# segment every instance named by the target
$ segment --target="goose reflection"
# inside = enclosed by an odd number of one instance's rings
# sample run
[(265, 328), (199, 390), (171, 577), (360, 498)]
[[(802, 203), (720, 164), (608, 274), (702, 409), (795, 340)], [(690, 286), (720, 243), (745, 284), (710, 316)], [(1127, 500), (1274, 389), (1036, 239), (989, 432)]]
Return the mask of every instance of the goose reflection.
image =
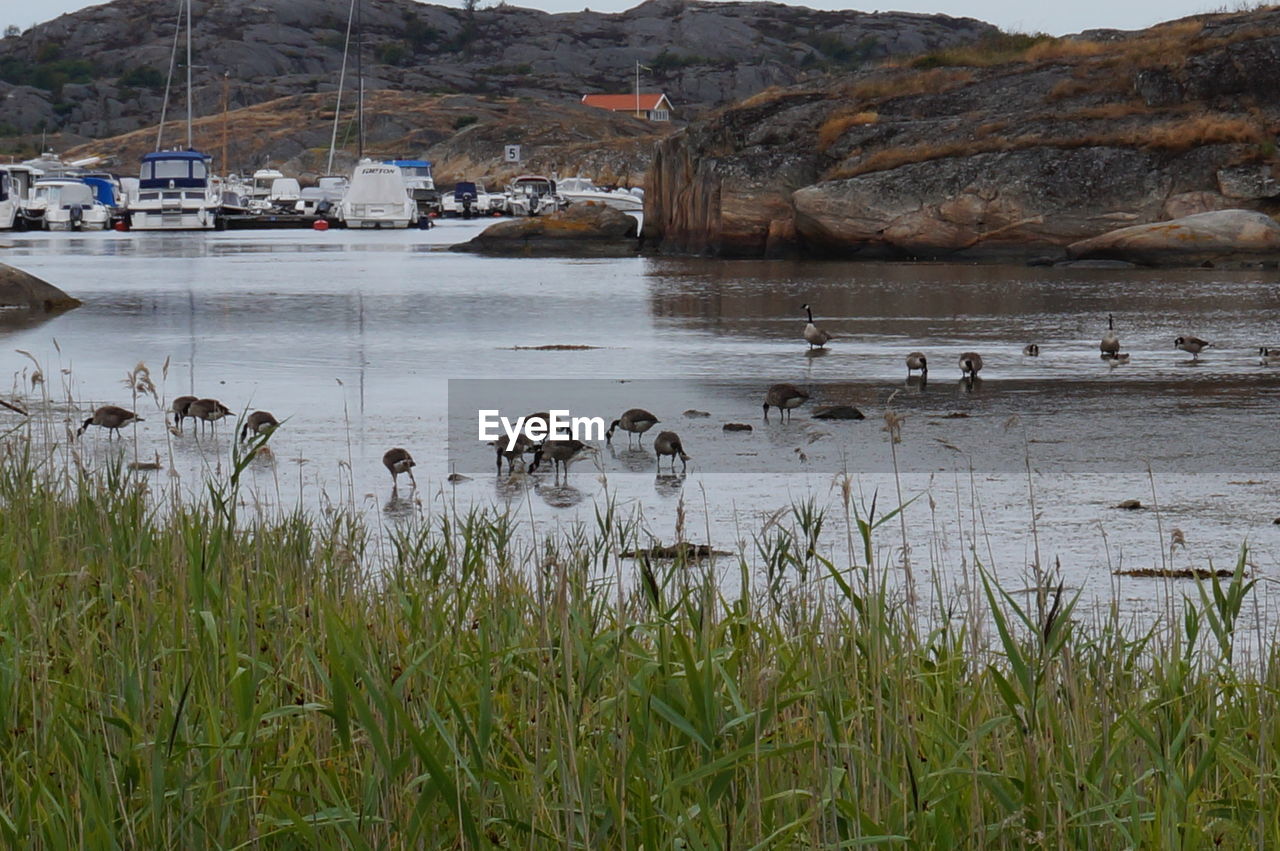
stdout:
[(627, 471), (639, 473), (647, 472), (652, 469), (655, 455), (650, 451), (640, 447), (627, 448), (620, 451), (609, 444), (610, 457), (621, 464)]
[(672, 473), (664, 474), (660, 473), (655, 476), (654, 489), (658, 496), (672, 498), (679, 496), (688, 475), (684, 472), (676, 474)]
[(928, 379), (927, 373), (919, 375), (909, 375), (904, 383), (906, 387), (916, 392), (923, 393), (927, 391)]
[(548, 485), (544, 483), (535, 483), (534, 490), (545, 503), (554, 508), (567, 508), (572, 507), (580, 503), (585, 499), (586, 495), (582, 490), (566, 483)]
[(394, 487), (387, 501), (383, 506), (383, 513), (390, 519), (396, 521), (405, 521), (412, 517), (414, 510), (414, 502), (412, 497), (401, 496)]

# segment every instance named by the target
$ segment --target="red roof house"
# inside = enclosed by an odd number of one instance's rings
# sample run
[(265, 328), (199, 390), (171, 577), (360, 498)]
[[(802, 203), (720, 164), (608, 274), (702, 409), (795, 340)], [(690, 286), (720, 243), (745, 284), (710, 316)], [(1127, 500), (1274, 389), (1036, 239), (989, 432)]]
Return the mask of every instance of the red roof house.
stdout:
[(617, 112), (630, 112), (636, 116), (655, 121), (670, 121), (672, 106), (665, 94), (659, 93), (632, 94), (587, 94), (582, 97), (582, 104)]

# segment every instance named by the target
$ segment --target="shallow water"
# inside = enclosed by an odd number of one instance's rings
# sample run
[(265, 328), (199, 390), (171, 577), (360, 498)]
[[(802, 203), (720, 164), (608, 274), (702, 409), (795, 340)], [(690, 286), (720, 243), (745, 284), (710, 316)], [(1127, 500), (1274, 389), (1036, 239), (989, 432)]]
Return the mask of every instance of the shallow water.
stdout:
[[(148, 364), (163, 402), (182, 393), (217, 396), (237, 412), (264, 407), (289, 422), (271, 441), (276, 460), (254, 464), (250, 488), (264, 505), (352, 501), (386, 524), (416, 509), (405, 481), (394, 502), (380, 456), (389, 446), (406, 446), (418, 458), (416, 501), (423, 506), (511, 504), (536, 523), (594, 522), (596, 507), (608, 498), (641, 517), (655, 539), (671, 541), (681, 500), (687, 535), (758, 561), (752, 534), (773, 517), (775, 528), (799, 532), (788, 508), (809, 498), (830, 510), (822, 536), (845, 550), (839, 476), (851, 473), (854, 498), (880, 509), (919, 495), (906, 512), (906, 532), (895, 520), (877, 532), (885, 561), (900, 562), (904, 533), (918, 582), (953, 587), (980, 558), (1016, 587), (1037, 551), (1092, 603), (1117, 599), (1125, 612), (1159, 611), (1188, 583), (1112, 578), (1112, 568), (1230, 566), (1246, 541), (1267, 612), (1276, 606), (1269, 579), (1279, 575), (1280, 368), (1259, 365), (1258, 345), (1280, 346), (1280, 285), (1275, 272), (1070, 270), (940, 264), (915, 265), (654, 259), (485, 259), (440, 250), (473, 234), (481, 225), (447, 221), (433, 231), (388, 233), (284, 231), (195, 234), (0, 235), (0, 259), (45, 278), (85, 301), (84, 307), (34, 327), (1, 329), (0, 368), (14, 375), (14, 391), (30, 395), (28, 350), (41, 364), (57, 419), (73, 425), (101, 403), (135, 405), (146, 421), (115, 442), (91, 430), (84, 443), (89, 457), (161, 458), (160, 478), (197, 493), (205, 476), (225, 470), (232, 424), (200, 437), (170, 435), (156, 400), (133, 397), (121, 382), (137, 362)], [(454, 384), (451, 422), (449, 380), (504, 379), (512, 416), (568, 402), (611, 419), (628, 406), (647, 407), (681, 435), (692, 460), (685, 475), (656, 475), (651, 433), (630, 451), (623, 435), (571, 469), (566, 480), (495, 477), (492, 450), (459, 437), (475, 427), (458, 400), (480, 386)], [(806, 386), (815, 398), (787, 423), (760, 419), (764, 388), (777, 380)], [(810, 356), (800, 336), (805, 301), (835, 338), (824, 355)], [(1110, 311), (1130, 363), (1114, 367), (1097, 355)], [(810, 417), (818, 403), (854, 403), (868, 416), (859, 422), (820, 422)], [(980, 351), (987, 365), (973, 387), (959, 381), (958, 353)], [(1217, 344), (1196, 362), (1172, 346), (1178, 334), (1196, 334)], [(916, 348), (931, 355), (929, 381), (907, 380), (903, 356)], [(884, 411), (901, 417), (901, 443), (890, 447)], [(567, 352), (521, 349), (548, 344), (598, 347)], [(1112, 506), (1134, 497), (1149, 509), (1125, 512)], [(725, 422), (750, 423), (750, 434), (725, 434)], [(450, 463), (470, 480), (448, 485)], [(1020, 354), (1029, 341), (1041, 345), (1039, 359)], [(1175, 528), (1186, 544), (1169, 549)], [(685, 418), (690, 407), (711, 416)]]

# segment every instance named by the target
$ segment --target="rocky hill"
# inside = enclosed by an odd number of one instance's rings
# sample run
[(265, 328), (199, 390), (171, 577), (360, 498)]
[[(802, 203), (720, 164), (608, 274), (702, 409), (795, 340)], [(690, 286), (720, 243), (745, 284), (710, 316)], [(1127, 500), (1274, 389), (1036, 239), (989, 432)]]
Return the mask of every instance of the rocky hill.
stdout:
[[(665, 90), (685, 118), (702, 108), (730, 102), (774, 85), (790, 84), (833, 70), (847, 70), (892, 56), (960, 46), (993, 34), (993, 27), (975, 20), (901, 13), (826, 12), (773, 3), (652, 0), (618, 15), (585, 11), (557, 15), (503, 4), (470, 11), (403, 0), (361, 0), (367, 87), (423, 94), (462, 93), (575, 101), (588, 91), (631, 91), (636, 61), (645, 64), (644, 88)], [(0, 97), (7, 105), (0, 119), (0, 136), (51, 131), (85, 139), (112, 136), (152, 125), (159, 119), (174, 43), (178, 4), (155, 0), (118, 0), (63, 16), (0, 41)], [(333, 90), (337, 85), (347, 36), (349, 0), (194, 0), (194, 114), (220, 113), (224, 96), (233, 110), (295, 95)], [(178, 51), (175, 81), (185, 80), (184, 51)], [(180, 85), (170, 99), (170, 110), (184, 110)]]
[(1058, 252), (1062, 246), (1120, 227), (1228, 207), (1280, 212), (1280, 182), (1276, 146), (1280, 120), (1280, 8), (1237, 14), (1199, 16), (1132, 33), (1097, 31), (1066, 39), (999, 37), (973, 47), (933, 51), (898, 64), (816, 85), (775, 88), (727, 108), (659, 142), (650, 174), (645, 223), (646, 242), (663, 250), (737, 256), (779, 255), (798, 252), (846, 256), (937, 257)]

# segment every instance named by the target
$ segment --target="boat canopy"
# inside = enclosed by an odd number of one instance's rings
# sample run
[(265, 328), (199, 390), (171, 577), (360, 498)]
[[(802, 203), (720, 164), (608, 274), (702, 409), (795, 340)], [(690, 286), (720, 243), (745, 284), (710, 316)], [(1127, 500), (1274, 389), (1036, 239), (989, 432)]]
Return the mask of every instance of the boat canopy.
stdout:
[(384, 160), (385, 164), (395, 165), (402, 168), (432, 168), (433, 162), (422, 160)]
[(80, 179), (86, 184), (91, 187), (96, 197), (97, 201), (109, 207), (116, 206), (114, 186), (110, 180), (106, 178), (88, 176)]
[(468, 196), (474, 201), (477, 196), (477, 188), (475, 182), (459, 182), (455, 185), (454, 192), (455, 200), (461, 201)]
[(363, 163), (356, 166), (344, 202), (356, 204), (372, 204), (401, 203), (407, 199), (404, 182), (400, 168), (393, 164)]
[(181, 188), (206, 188), (208, 179), (208, 164), (211, 158), (202, 152), (192, 151), (170, 151), (149, 153), (143, 156), (139, 180), (141, 189)]
[(74, 206), (92, 206), (95, 202), (93, 191), (88, 185), (79, 181), (65, 180), (38, 181), (35, 187), (38, 196), (46, 197), (51, 206), (67, 207)]

